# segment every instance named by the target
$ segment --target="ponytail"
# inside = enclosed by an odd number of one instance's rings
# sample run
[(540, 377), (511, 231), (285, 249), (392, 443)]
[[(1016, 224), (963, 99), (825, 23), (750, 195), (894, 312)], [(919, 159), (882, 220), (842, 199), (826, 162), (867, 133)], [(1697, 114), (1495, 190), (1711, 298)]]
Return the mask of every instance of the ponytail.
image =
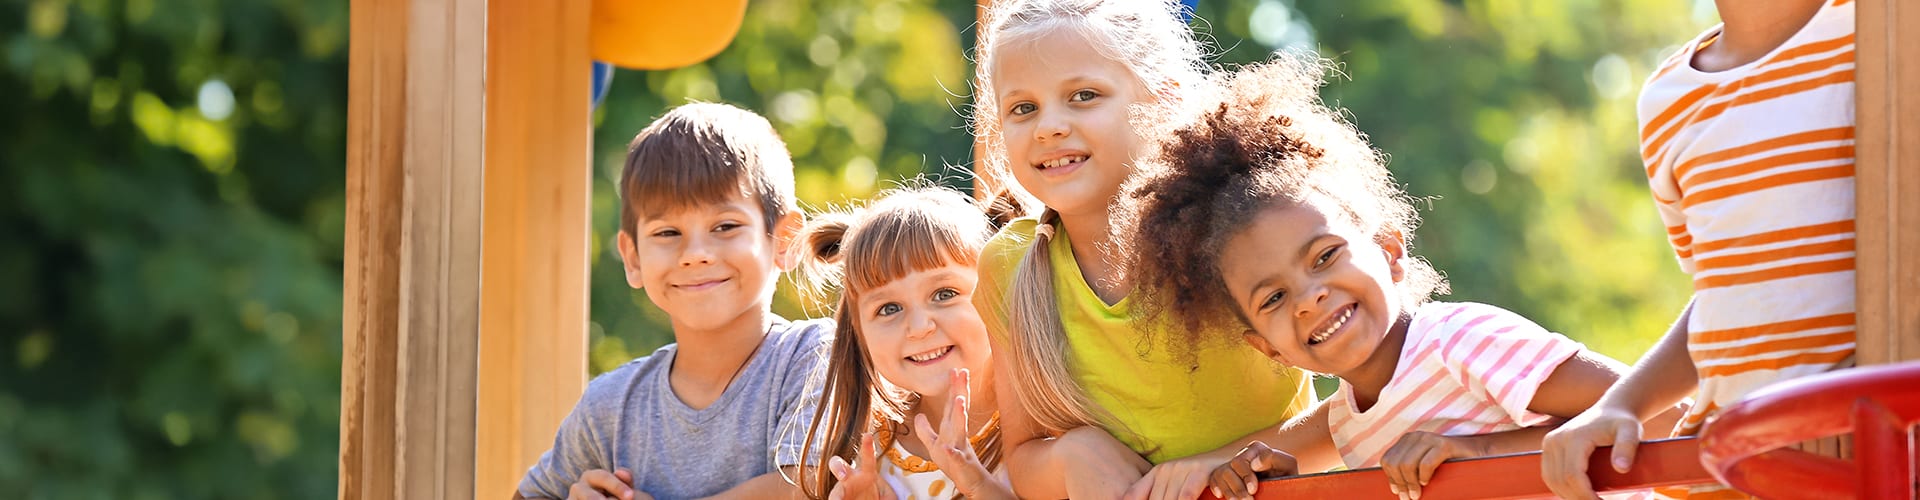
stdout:
[(1059, 220), (1058, 213), (1049, 208), (1043, 211), (1027, 254), (1017, 268), (1009, 295), (1011, 347), (1014, 386), (1018, 401), (1046, 434), (1058, 435), (1076, 427), (1100, 424), (1105, 412), (1088, 397), (1071, 375), (1069, 349), (1065, 329), (1061, 321), (1053, 283), (1053, 269), (1049, 248)]
[[(873, 402), (889, 402), (883, 407), (899, 406), (881, 393), (865, 354), (861, 339), (853, 325), (853, 309), (843, 297), (835, 308), (836, 333), (822, 383), (821, 400), (802, 445), (803, 452), (818, 449), (821, 454), (817, 468), (809, 473), (803, 471), (800, 483), (801, 490), (809, 499), (818, 500), (826, 498), (838, 481), (826, 464), (830, 457), (838, 456), (851, 461), (856, 455), (860, 437), (872, 424), (869, 417), (879, 415), (880, 408), (869, 411)], [(891, 408), (895, 413), (905, 413), (900, 408)]]

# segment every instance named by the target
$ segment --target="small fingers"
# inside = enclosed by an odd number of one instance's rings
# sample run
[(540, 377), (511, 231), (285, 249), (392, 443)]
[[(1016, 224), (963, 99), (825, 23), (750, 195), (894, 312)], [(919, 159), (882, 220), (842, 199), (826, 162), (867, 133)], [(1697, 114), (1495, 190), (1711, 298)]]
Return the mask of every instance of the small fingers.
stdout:
[(1617, 472), (1624, 473), (1629, 471), (1636, 456), (1639, 442), (1639, 430), (1638, 425), (1631, 425), (1621, 424), (1615, 431), (1615, 437), (1611, 453), (1612, 465)]
[(916, 414), (913, 419), (915, 431), (917, 438), (925, 445), (928, 450), (935, 450), (945, 448), (942, 438), (944, 433), (935, 431), (924, 414)]
[(1593, 498), (1592, 486), (1587, 476), (1588, 458), (1594, 450), (1594, 443), (1586, 436), (1573, 434), (1555, 436), (1543, 452), (1543, 479), (1554, 493), (1561, 498)]
[(1418, 464), (1417, 479), (1417, 485), (1414, 489), (1417, 497), (1418, 486), (1424, 486), (1429, 484), (1437, 470), (1445, 461), (1451, 458), (1448, 454), (1441, 450), (1436, 448), (1428, 451)]
[(591, 488), (612, 498), (627, 500), (633, 498), (633, 491), (629, 483), (618, 478), (615, 473), (600, 469), (593, 469), (582, 474), (581, 481)]
[(837, 480), (845, 481), (852, 472), (851, 467), (844, 459), (838, 456), (834, 456), (829, 459), (828, 466), (830, 472), (834, 475)]
[(1242, 460), (1236, 459), (1213, 470), (1209, 481), (1214, 494), (1224, 498), (1247, 498), (1251, 496), (1246, 485), (1257, 480), (1247, 463)]

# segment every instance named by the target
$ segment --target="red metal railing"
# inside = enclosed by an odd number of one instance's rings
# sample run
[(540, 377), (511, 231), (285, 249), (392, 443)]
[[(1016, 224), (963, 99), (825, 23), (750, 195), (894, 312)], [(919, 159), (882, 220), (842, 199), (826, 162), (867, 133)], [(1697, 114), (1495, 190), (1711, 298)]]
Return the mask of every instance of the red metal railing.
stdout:
[[(1421, 500), (1554, 498), (1541, 477), (1541, 454), (1529, 453), (1450, 461), (1438, 468), (1431, 480), (1422, 490)], [(1611, 467), (1609, 448), (1601, 448), (1592, 455), (1589, 467), (1592, 484), (1601, 492), (1636, 490), (1656, 487), (1711, 483), (1715, 479), (1702, 467), (1696, 439), (1678, 438), (1641, 443), (1633, 468), (1627, 473), (1618, 473)], [(1385, 473), (1377, 468), (1363, 469), (1271, 479), (1261, 482), (1255, 497), (1261, 500), (1291, 498), (1332, 498), (1344, 500), (1398, 500), (1389, 490)], [(1201, 498), (1215, 498), (1207, 491)]]
[[(1914, 495), (1911, 428), (1920, 417), (1920, 361), (1901, 364), (1850, 369), (1793, 380), (1759, 390), (1741, 403), (1725, 409), (1701, 434), (1701, 461), (1718, 480), (1743, 491), (1769, 498), (1910, 498)], [(1784, 447), (1803, 441), (1850, 433), (1853, 437), (1854, 459), (1831, 458)]]
[[(1605, 447), (1590, 456), (1590, 479), (1598, 491), (1607, 492), (1719, 482), (1767, 498), (1915, 498), (1912, 427), (1920, 418), (1920, 361), (1903, 364), (1851, 369), (1790, 381), (1755, 392), (1748, 400), (1723, 410), (1697, 439), (1683, 438), (1644, 442), (1630, 472), (1624, 474), (1613, 471)], [(1422, 500), (1552, 498), (1542, 479), (1539, 452), (1451, 461), (1439, 468), (1422, 493)], [(1394, 499), (1382, 470), (1374, 468), (1263, 480), (1255, 498), (1275, 500), (1285, 498)], [(1853, 437), (1853, 459), (1830, 458), (1785, 447), (1801, 442), (1850, 433)]]

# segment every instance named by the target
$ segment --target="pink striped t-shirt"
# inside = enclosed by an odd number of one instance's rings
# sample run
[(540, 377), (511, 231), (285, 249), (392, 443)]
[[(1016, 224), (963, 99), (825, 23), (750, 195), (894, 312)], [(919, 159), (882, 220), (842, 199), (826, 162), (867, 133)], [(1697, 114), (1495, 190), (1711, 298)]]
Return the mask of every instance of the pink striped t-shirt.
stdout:
[(1582, 345), (1562, 335), (1554, 333), (1513, 312), (1487, 304), (1431, 302), (1419, 308), (1414, 315), (1393, 376), (1374, 405), (1362, 412), (1354, 404), (1351, 386), (1344, 381), (1328, 401), (1331, 436), (1348, 468), (1377, 467), (1383, 455), (1402, 435), (1416, 430), (1446, 435), (1478, 435), (1543, 424), (1555, 418), (1527, 410), (1536, 391), (1561, 363), (1584, 349)]

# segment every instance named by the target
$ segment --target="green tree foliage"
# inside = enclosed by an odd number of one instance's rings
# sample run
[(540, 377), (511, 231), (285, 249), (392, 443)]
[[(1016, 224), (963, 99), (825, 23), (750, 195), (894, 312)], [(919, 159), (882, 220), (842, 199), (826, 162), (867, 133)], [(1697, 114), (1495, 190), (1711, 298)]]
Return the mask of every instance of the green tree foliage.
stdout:
[(19, 498), (332, 498), (337, 482), (347, 14), (343, 1), (220, 2), (183, 0), (32, 0), (0, 7), (0, 183), (0, 420), (0, 490)]

